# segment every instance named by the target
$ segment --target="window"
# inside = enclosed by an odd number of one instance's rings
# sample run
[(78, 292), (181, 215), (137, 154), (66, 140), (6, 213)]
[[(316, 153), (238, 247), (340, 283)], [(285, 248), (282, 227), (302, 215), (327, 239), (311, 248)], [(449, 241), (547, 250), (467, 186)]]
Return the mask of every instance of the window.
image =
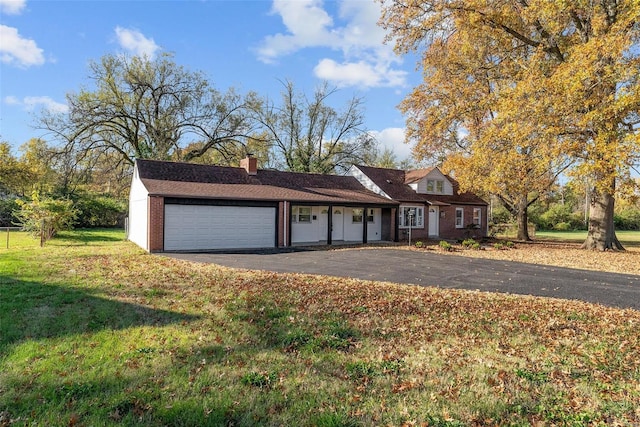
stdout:
[(374, 222), (374, 209), (368, 209), (367, 218), (367, 222), (372, 223)]
[(479, 228), (481, 225), (481, 208), (474, 208), (473, 211), (473, 224), (478, 226)]
[[(361, 208), (355, 208), (353, 209), (352, 210), (352, 223), (362, 223), (362, 219), (364, 210)], [(374, 209), (368, 209), (367, 212), (367, 222), (372, 223), (374, 222)]]
[(298, 222), (303, 223), (310, 223), (311, 221), (311, 207), (299, 207), (298, 220)]
[(292, 222), (307, 223), (311, 223), (311, 207), (305, 207), (294, 206), (292, 209)]
[(456, 228), (463, 228), (464, 226), (464, 212), (463, 208), (456, 208), (455, 219), (455, 224)]
[(402, 206), (399, 210), (399, 227), (402, 228), (415, 227), (424, 228), (424, 207), (420, 206)]
[(427, 193), (434, 193), (443, 194), (444, 192), (444, 181), (442, 180), (436, 180), (428, 179), (427, 182), (426, 189)]
[(363, 209), (359, 209), (361, 208), (355, 209), (356, 208), (352, 209), (352, 222), (355, 223), (362, 223)]

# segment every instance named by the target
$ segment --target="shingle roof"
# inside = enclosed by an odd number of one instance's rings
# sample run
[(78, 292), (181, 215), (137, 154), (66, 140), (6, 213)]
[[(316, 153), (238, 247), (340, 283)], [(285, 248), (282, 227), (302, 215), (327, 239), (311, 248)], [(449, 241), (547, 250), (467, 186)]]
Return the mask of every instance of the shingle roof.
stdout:
[(413, 202), (428, 203), (436, 205), (456, 204), (487, 205), (485, 201), (473, 193), (469, 192), (460, 193), (460, 187), (458, 182), (454, 179), (446, 175), (445, 176), (451, 183), (453, 187), (453, 195), (440, 195), (416, 193), (408, 184), (413, 183), (423, 178), (436, 168), (435, 167), (411, 171), (363, 166), (356, 166), (382, 190), (394, 200), (401, 202)]
[(151, 160), (137, 160), (136, 164), (139, 176), (150, 194), (170, 197), (209, 198), (235, 200), (252, 200), (310, 202), (341, 204), (363, 203), (375, 205), (397, 205), (397, 202), (386, 199), (366, 189), (354, 177), (329, 175), (297, 173), (266, 170), (258, 170), (257, 175), (249, 175), (244, 168), (227, 167)]

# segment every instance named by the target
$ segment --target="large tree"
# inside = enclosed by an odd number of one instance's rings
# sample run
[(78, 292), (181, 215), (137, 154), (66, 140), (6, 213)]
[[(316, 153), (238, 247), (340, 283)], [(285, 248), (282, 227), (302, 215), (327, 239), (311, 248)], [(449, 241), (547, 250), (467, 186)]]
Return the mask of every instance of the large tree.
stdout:
[[(628, 175), (629, 167), (638, 157), (639, 147), (638, 131), (640, 100), (640, 64), (638, 47), (640, 8), (637, 0), (566, 1), (548, 0), (383, 0), (382, 25), (389, 29), (398, 52), (420, 51), (425, 81), (404, 101), (403, 108), (408, 114), (408, 136), (417, 141), (417, 150), (437, 144), (468, 154), (470, 160), (482, 149), (487, 150), (485, 158), (494, 150), (512, 153), (506, 159), (507, 165), (527, 152), (533, 154), (524, 160), (536, 170), (550, 160), (569, 156), (579, 162), (576, 171), (591, 178), (594, 184), (590, 206), (589, 232), (584, 246), (601, 250), (620, 247), (613, 226), (613, 215), (616, 181)], [(514, 174), (514, 180), (505, 180), (505, 185), (515, 185), (521, 174)], [(483, 166), (492, 168), (490, 161)]]
[[(230, 144), (241, 144), (245, 137), (251, 133), (251, 123), (246, 114), (248, 105), (256, 100), (253, 94), (243, 96), (232, 90), (222, 93), (214, 89), (201, 73), (191, 72), (173, 62), (170, 56), (166, 55), (154, 60), (147, 58), (106, 55), (99, 61), (90, 63), (90, 77), (94, 86), (66, 96), (70, 113), (60, 115), (44, 114), (41, 118), (41, 126), (63, 143), (67, 153), (101, 152), (131, 165), (136, 158), (190, 160)], [(196, 148), (189, 150), (184, 148), (192, 142), (199, 142)]]
[(261, 124), (272, 146), (272, 157), (281, 167), (291, 171), (319, 173), (332, 173), (347, 170), (353, 163), (364, 162), (374, 152), (376, 141), (366, 130), (364, 126), (363, 99), (354, 96), (347, 103), (343, 111), (338, 111), (327, 104), (328, 98), (336, 92), (325, 83), (318, 87), (311, 99), (297, 92), (292, 81), (283, 82), (282, 100), (281, 105), (267, 99), (255, 112), (255, 117)]

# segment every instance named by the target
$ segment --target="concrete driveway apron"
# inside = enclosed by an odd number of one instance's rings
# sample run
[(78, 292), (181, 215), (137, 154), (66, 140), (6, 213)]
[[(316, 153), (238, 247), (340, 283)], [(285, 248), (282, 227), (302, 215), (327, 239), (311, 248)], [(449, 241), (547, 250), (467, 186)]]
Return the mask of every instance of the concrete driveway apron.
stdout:
[(579, 300), (611, 306), (640, 310), (640, 275), (606, 273), (504, 261), (445, 255), (433, 253), (383, 248), (378, 249), (362, 248), (360, 249), (280, 251), (267, 251), (252, 253), (164, 253), (165, 256), (196, 262), (209, 263), (244, 269), (315, 274), (408, 284), (550, 297)]

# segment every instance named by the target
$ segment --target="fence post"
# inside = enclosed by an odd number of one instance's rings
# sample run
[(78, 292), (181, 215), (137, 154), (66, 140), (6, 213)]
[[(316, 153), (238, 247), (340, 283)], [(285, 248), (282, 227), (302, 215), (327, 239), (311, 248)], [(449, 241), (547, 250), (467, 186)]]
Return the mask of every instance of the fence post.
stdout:
[(40, 238), (40, 247), (44, 247), (44, 229), (45, 221), (43, 218), (41, 221)]
[(6, 229), (7, 234), (6, 243), (6, 248), (9, 249), (9, 236), (10, 228), (8, 225)]

